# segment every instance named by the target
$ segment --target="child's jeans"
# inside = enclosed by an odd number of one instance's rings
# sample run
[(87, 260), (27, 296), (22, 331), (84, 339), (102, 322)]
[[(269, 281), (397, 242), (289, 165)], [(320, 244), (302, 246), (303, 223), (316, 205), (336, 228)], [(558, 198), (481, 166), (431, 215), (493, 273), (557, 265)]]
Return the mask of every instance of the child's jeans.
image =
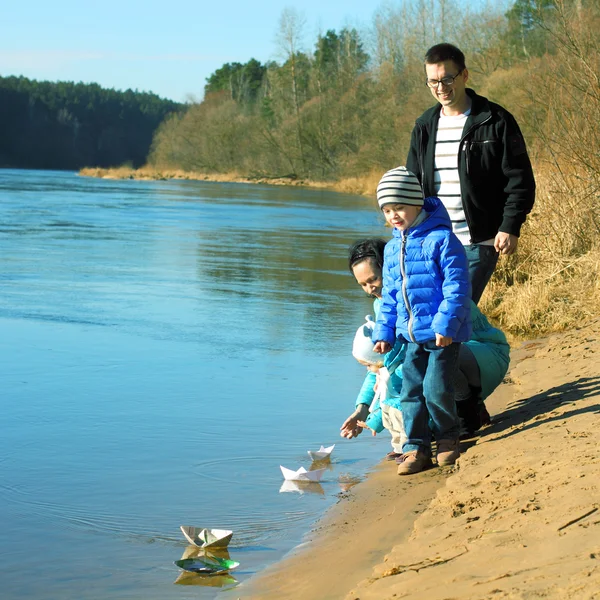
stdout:
[(437, 347), (434, 340), (420, 344), (409, 343), (402, 369), (403, 378), (401, 400), (401, 405), (407, 439), (403, 447), (403, 453), (418, 450), (428, 455), (431, 455), (431, 433), (429, 427), (430, 422), (436, 440), (451, 439), (458, 439), (460, 434), (460, 424), (457, 414), (454, 396), (454, 378), (458, 363), (460, 343), (455, 342), (445, 347)]
[(395, 452), (401, 455), (403, 446), (407, 442), (407, 437), (404, 429), (402, 411), (386, 404), (381, 404), (381, 408), (383, 425), (390, 433), (392, 437), (391, 444), (394, 451)]

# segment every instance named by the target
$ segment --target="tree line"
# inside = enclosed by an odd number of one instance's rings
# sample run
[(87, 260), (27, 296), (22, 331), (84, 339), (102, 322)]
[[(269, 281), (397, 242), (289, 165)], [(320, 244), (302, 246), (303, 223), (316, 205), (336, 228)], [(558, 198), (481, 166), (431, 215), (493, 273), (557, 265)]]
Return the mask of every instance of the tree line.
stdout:
[(424, 83), (422, 56), (429, 46), (440, 41), (455, 42), (466, 54), (472, 82), (482, 88), (498, 74), (555, 50), (551, 38), (538, 23), (540, 13), (546, 19), (556, 19), (553, 0), (518, 0), (504, 13), (495, 2), (475, 9), (471, 5), (450, 0), (407, 0), (396, 5), (388, 4), (376, 11), (372, 25), (366, 29), (346, 28), (320, 33), (308, 48), (305, 42), (303, 19), (297, 11), (288, 8), (282, 13), (276, 37), (280, 60), (263, 63), (255, 60), (225, 64), (208, 78), (203, 101), (167, 118), (156, 133), (150, 160), (153, 165), (202, 172), (236, 172), (246, 175), (327, 179), (353, 176), (402, 163), (415, 117), (434, 102)]
[(181, 111), (182, 105), (153, 94), (128, 90), (123, 92), (103, 88), (96, 84), (36, 81), (23, 77), (0, 77), (0, 167), (11, 167), (47, 169), (78, 169), (89, 164), (107, 167), (127, 163), (137, 167), (146, 163), (154, 132), (167, 115)]

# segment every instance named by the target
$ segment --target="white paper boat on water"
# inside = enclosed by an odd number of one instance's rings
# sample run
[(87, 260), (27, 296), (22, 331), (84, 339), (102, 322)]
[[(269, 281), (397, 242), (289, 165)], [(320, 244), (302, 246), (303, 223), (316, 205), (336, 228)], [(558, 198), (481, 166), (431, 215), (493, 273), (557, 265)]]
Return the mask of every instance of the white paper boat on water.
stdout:
[(294, 471), (286, 468), (280, 465), (280, 468), (285, 480), (289, 481), (293, 481), (318, 482), (320, 481), (326, 469), (316, 469), (311, 471), (307, 471), (304, 467), (300, 467), (298, 470)]
[(325, 448), (322, 444), (318, 451), (308, 451), (309, 456), (313, 461), (322, 460), (330, 458), (332, 452), (335, 446), (335, 444)]
[(198, 528), (187, 526), (180, 526), (181, 531), (189, 542), (194, 545), (203, 548), (226, 548), (232, 538), (233, 532), (229, 530), (202, 528)]

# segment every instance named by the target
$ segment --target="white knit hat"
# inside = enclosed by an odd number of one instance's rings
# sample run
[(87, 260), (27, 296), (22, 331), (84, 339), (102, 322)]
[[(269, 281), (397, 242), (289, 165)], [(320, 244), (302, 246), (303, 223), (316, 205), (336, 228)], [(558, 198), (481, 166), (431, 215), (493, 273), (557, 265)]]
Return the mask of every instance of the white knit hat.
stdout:
[(380, 208), (387, 204), (399, 204), (419, 206), (423, 206), (424, 198), (421, 186), (419, 181), (415, 174), (407, 170), (404, 166), (400, 166), (389, 171), (384, 174), (379, 183), (377, 189), (377, 200)]
[(363, 363), (371, 365), (383, 365), (383, 355), (373, 351), (374, 344), (371, 338), (375, 325), (371, 315), (365, 316), (366, 322), (358, 328), (354, 337), (352, 353), (355, 358)]

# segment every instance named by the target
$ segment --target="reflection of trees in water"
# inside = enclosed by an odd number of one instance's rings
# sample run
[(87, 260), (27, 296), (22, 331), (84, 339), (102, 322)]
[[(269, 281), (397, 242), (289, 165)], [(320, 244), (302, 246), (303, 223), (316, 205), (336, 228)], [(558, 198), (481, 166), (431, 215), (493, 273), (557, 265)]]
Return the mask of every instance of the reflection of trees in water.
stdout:
[[(333, 231), (297, 230), (292, 233), (272, 230), (253, 230), (240, 232), (222, 231), (202, 232), (197, 248), (199, 285), (214, 292), (227, 294), (231, 301), (247, 305), (249, 318), (255, 318), (254, 310), (269, 321), (270, 328), (281, 334), (294, 335), (296, 344), (300, 340), (295, 336), (300, 336), (312, 346), (320, 337), (325, 344), (325, 337), (346, 338), (358, 325), (358, 321), (369, 309), (369, 302), (357, 286), (347, 268), (347, 251), (350, 244), (358, 237), (355, 231), (339, 230)], [(292, 333), (289, 328), (300, 330)]]

